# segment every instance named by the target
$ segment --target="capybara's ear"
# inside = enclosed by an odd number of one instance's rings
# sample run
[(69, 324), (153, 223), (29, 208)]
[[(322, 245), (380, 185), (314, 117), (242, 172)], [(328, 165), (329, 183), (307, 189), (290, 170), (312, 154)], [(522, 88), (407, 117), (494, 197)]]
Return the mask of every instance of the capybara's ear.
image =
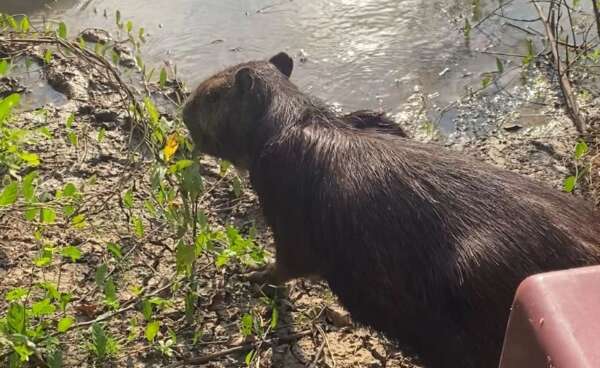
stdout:
[(247, 67), (243, 67), (238, 70), (235, 75), (235, 85), (239, 92), (247, 92), (253, 89), (254, 85), (254, 77), (251, 73), (251, 69)]
[(284, 52), (280, 52), (271, 58), (269, 62), (276, 66), (279, 71), (283, 74), (289, 78), (291, 75), (293, 68), (293, 60), (288, 54)]

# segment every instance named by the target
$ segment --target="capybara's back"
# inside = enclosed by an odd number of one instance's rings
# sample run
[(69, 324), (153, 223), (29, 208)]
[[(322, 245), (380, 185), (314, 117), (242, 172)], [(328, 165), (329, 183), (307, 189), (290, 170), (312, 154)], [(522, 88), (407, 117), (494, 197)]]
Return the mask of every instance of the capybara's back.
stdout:
[(269, 61), (252, 62), (230, 68), (201, 83), (184, 108), (184, 119), (200, 149), (249, 169), (252, 184), (259, 195), (264, 214), (273, 231), (276, 243), (276, 264), (268, 268), (268, 279), (278, 282), (312, 274), (322, 276), (357, 321), (373, 327), (415, 351), (429, 367), (497, 367), (505, 327), (516, 286), (527, 276), (539, 272), (600, 263), (600, 231), (596, 214), (588, 204), (519, 175), (473, 160), (439, 147), (418, 143), (386, 131), (389, 127), (388, 121), (377, 122), (376, 114), (335, 115), (325, 104), (300, 92), (288, 79), (292, 69), (291, 58), (279, 53)]

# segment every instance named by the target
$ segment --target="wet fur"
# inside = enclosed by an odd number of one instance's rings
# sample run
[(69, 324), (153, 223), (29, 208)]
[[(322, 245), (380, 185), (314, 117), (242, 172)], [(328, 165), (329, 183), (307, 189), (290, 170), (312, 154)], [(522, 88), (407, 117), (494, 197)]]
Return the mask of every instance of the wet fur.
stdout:
[(276, 244), (276, 264), (271, 269), (275, 280), (282, 282), (290, 278), (317, 275), (323, 277), (356, 321), (371, 326), (413, 349), (429, 367), (495, 367), (498, 363), (503, 335), (515, 289), (526, 276), (539, 272), (600, 263), (600, 232), (596, 213), (587, 203), (519, 175), (491, 166), (439, 147), (411, 141), (390, 127), (388, 120), (377, 118), (375, 113), (338, 116), (324, 103), (299, 91), (288, 79), (291, 68), (279, 65), (288, 61), (281, 55), (279, 62), (257, 61), (234, 66), (204, 81), (190, 98), (184, 109), (184, 120), (202, 151), (231, 161), (249, 170), (251, 182), (259, 197), (265, 217), (272, 228)]

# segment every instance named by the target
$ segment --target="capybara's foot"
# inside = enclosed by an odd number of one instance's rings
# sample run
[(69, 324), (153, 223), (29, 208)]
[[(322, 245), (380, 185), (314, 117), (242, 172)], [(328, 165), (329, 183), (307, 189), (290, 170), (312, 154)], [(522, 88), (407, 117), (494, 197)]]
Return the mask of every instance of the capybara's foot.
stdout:
[(282, 284), (278, 276), (275, 264), (271, 263), (262, 268), (242, 275), (242, 278), (252, 283), (262, 285), (277, 285)]

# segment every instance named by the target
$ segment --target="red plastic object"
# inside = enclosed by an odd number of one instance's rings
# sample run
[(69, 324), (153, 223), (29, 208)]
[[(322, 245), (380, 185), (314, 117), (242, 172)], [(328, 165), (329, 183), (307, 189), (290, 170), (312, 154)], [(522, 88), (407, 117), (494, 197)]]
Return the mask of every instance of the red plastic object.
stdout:
[(561, 271), (551, 272), (530, 276), (521, 283), (516, 293), (505, 337), (499, 368), (600, 368), (600, 266), (593, 266)]

